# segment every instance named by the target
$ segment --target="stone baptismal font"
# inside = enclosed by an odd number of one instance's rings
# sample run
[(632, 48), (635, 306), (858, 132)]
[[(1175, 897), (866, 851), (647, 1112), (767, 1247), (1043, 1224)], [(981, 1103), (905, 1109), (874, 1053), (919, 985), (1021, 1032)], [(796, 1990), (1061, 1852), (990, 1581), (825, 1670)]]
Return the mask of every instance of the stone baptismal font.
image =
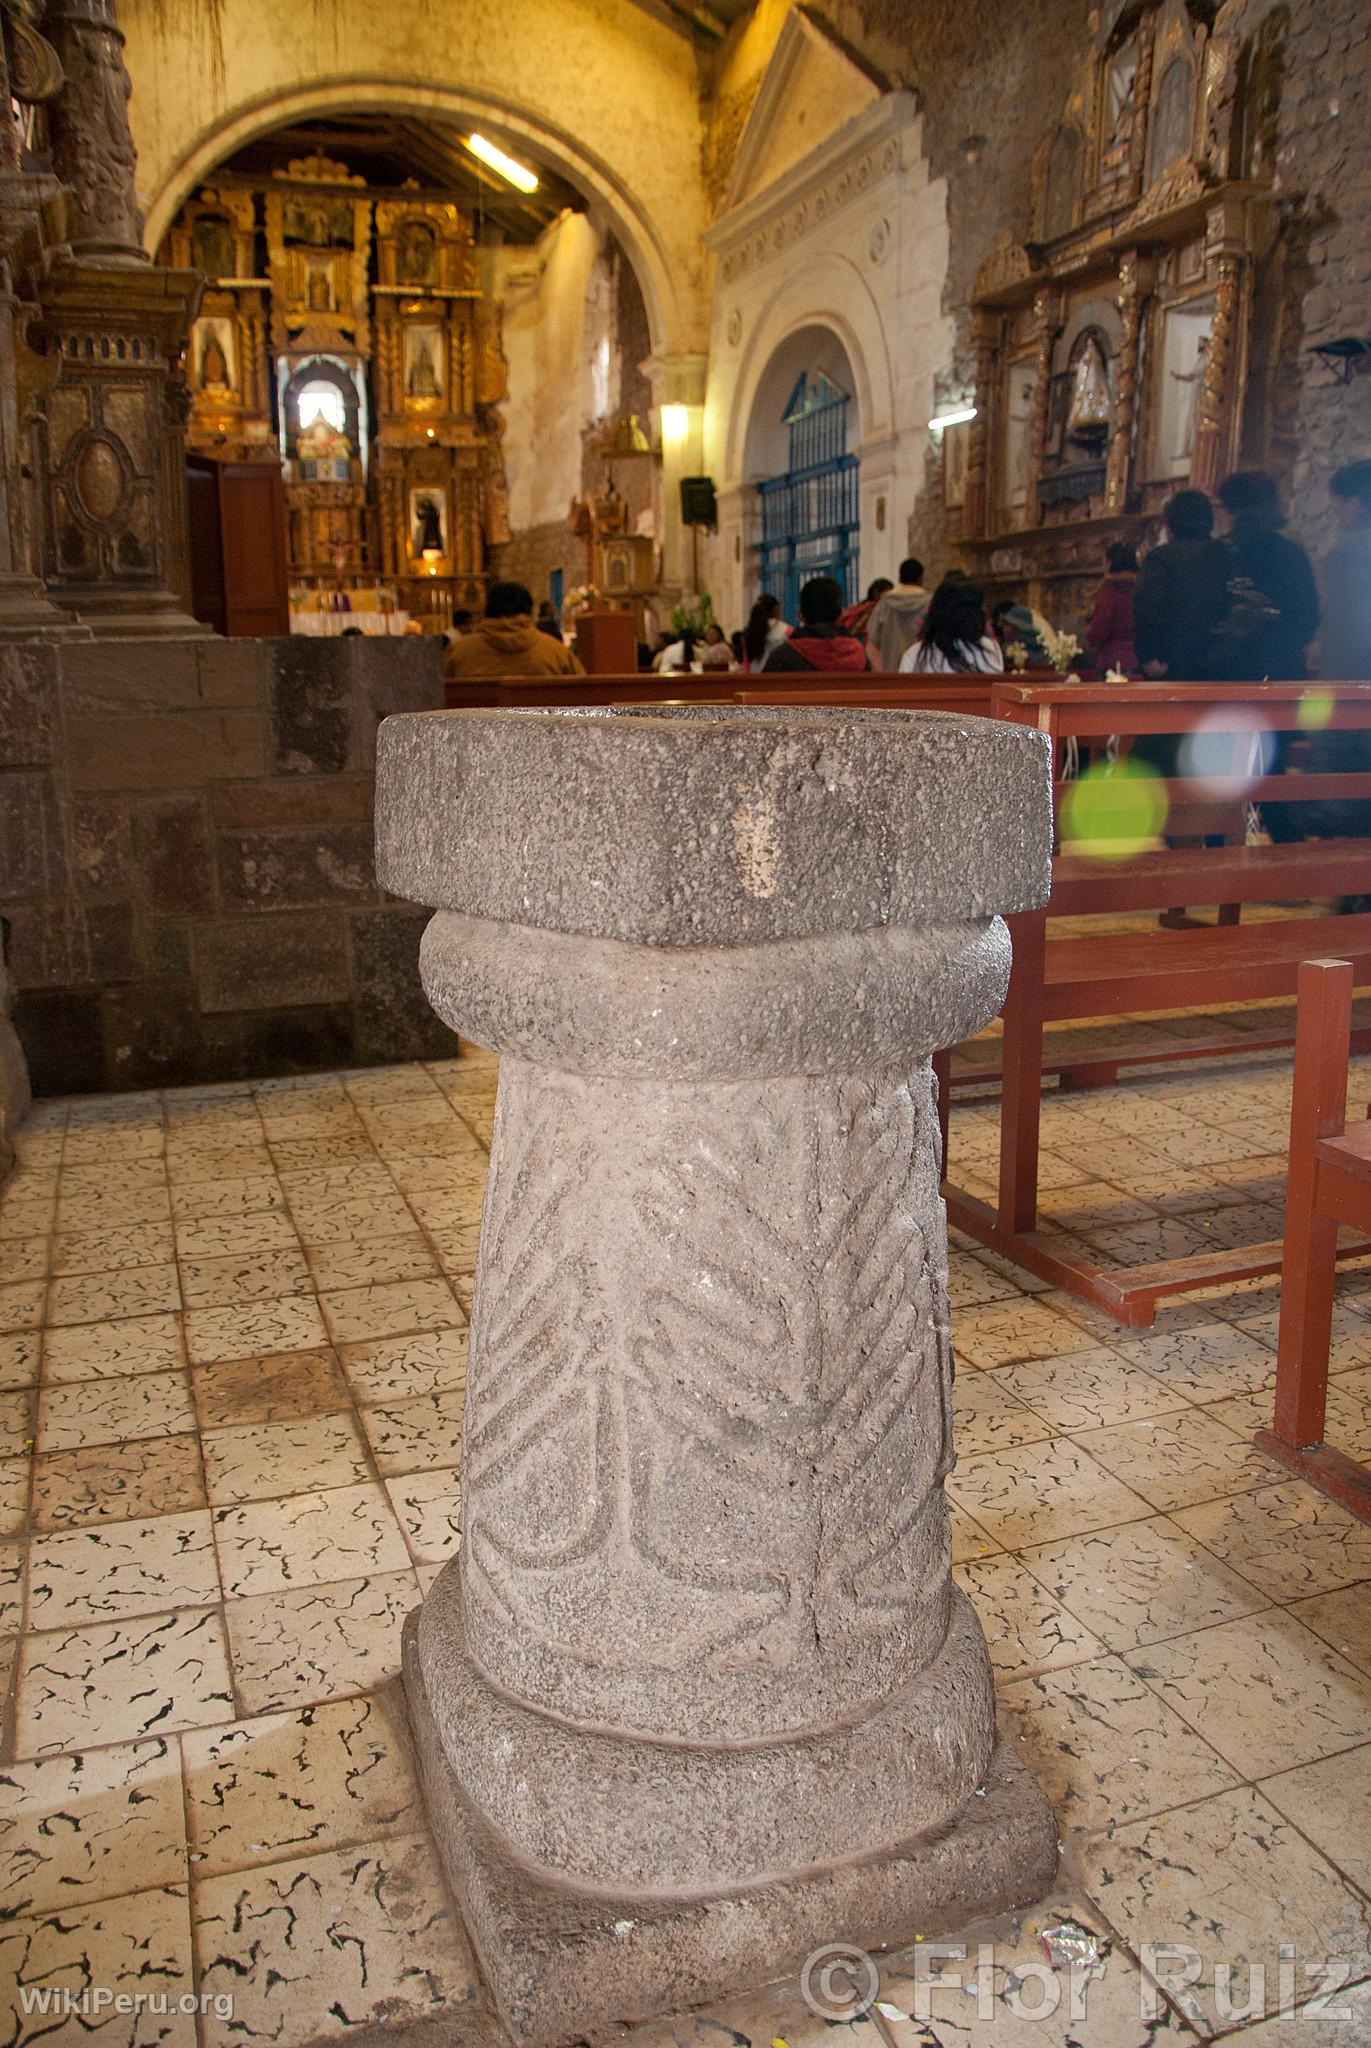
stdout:
[(1000, 915), (1046, 901), (1050, 853), (1047, 743), (1034, 732), (939, 714), (715, 710), (692, 715), (465, 711), (390, 718), (379, 740), (378, 867), (385, 888), (436, 909), (421, 953), (425, 990), (442, 1018), (502, 1058), (473, 1320), (464, 1432), (462, 1546), (406, 1626), (405, 1679), (436, 1834), (499, 2009), (519, 2041), (546, 2045), (792, 1974), (822, 1942), (897, 1946), (1041, 1896), (1056, 1871), (1057, 1828), (1040, 1790), (996, 1734), (991, 1668), (979, 1620), (952, 1582), (944, 1479), (952, 1460), (947, 1258), (930, 1053), (976, 1033), (1001, 1006), (1011, 950)]

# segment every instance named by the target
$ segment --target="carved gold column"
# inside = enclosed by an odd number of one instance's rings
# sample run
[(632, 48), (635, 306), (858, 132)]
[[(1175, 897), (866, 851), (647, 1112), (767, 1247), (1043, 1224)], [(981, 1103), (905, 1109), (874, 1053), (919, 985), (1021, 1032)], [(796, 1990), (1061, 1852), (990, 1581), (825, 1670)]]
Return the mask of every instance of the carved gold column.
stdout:
[(1134, 114), (1129, 185), (1130, 195), (1135, 201), (1141, 197), (1146, 185), (1147, 133), (1151, 102), (1154, 61), (1154, 44), (1153, 23), (1150, 17), (1144, 20), (1143, 31), (1140, 36), (1134, 94)]
[(1128, 496), (1134, 428), (1137, 414), (1137, 396), (1143, 297), (1151, 282), (1137, 253), (1130, 251), (1121, 258), (1115, 302), (1121, 318), (1122, 334), (1107, 463), (1106, 488), (1106, 510), (1113, 514), (1123, 510)]
[(989, 422), (994, 375), (999, 351), (1001, 317), (996, 309), (980, 307), (973, 314), (973, 347), (975, 355), (975, 395), (976, 415), (971, 424), (968, 444), (963, 523), (963, 532), (967, 539), (983, 537), (987, 531), (989, 482)]
[(1225, 447), (1231, 421), (1232, 390), (1237, 363), (1238, 322), (1245, 261), (1240, 212), (1223, 204), (1210, 213), (1207, 271), (1214, 284), (1215, 309), (1204, 378), (1199, 397), (1199, 414), (1190, 477), (1192, 487), (1212, 492), (1226, 468)]
[(1038, 486), (1043, 470), (1050, 406), (1052, 362), (1062, 323), (1062, 296), (1059, 288), (1048, 286), (1039, 291), (1034, 302), (1037, 355), (1032, 424), (1024, 512), (1025, 524), (1038, 524)]

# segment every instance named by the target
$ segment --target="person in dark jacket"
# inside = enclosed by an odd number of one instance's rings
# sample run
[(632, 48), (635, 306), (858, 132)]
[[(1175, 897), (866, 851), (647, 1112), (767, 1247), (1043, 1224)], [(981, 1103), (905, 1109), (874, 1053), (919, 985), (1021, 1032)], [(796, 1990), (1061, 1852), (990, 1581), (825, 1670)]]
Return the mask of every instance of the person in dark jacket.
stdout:
[[(1330, 682), (1371, 680), (1371, 458), (1341, 466), (1329, 480), (1342, 537), (1322, 562), (1325, 599), (1321, 652), (1321, 675)], [(1310, 733), (1306, 765), (1308, 774), (1371, 772), (1371, 734), (1363, 731), (1337, 731), (1324, 728)], [(1371, 798), (1322, 799), (1300, 805), (1296, 814), (1306, 833), (1314, 837), (1371, 836)], [(1371, 907), (1371, 899), (1358, 895), (1341, 900), (1340, 909), (1363, 911)]]
[(764, 662), (764, 672), (800, 673), (810, 671), (866, 671), (869, 666), (865, 645), (845, 630), (840, 622), (845, 599), (840, 585), (831, 577), (819, 576), (804, 584), (799, 594), (800, 623), (791, 632), (786, 642), (773, 650)]
[(1262, 470), (1230, 474), (1220, 486), (1218, 495), (1231, 520), (1226, 542), (1232, 558), (1231, 575), (1249, 582), (1269, 610), (1246, 644), (1240, 636), (1227, 645), (1220, 644), (1216, 666), (1225, 679), (1240, 681), (1303, 681), (1307, 676), (1306, 651), (1319, 626), (1319, 600), (1313, 571), (1304, 548), (1281, 531), (1285, 523), (1274, 480)]
[(1138, 579), (1138, 564), (1135, 550), (1130, 543), (1112, 543), (1106, 551), (1107, 573), (1099, 588), (1086, 633), (1086, 646), (1094, 666), (1102, 673), (1113, 671), (1128, 673), (1137, 667), (1137, 660), (1134, 644), (1134, 594)]
[(1202, 491), (1188, 489), (1175, 494), (1164, 507), (1163, 517), (1169, 538), (1145, 557), (1134, 594), (1134, 642), (1137, 659), (1145, 677), (1189, 682), (1211, 680), (1215, 633), (1227, 613), (1230, 558), (1223, 544), (1213, 538), (1213, 508)]

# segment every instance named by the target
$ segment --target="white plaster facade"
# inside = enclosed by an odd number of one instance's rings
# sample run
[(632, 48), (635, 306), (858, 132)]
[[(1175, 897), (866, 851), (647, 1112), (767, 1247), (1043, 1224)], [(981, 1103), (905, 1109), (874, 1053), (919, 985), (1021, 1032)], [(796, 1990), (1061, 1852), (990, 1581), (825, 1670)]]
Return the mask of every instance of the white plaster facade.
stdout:
[(753, 430), (757, 407), (774, 404), (775, 378), (768, 374), (779, 352), (803, 330), (825, 329), (836, 337), (851, 369), (856, 422), (851, 445), (860, 458), (860, 580), (894, 574), (917, 532), (935, 377), (951, 364), (954, 324), (941, 305), (949, 253), (945, 186), (928, 174), (915, 95), (881, 90), (811, 18), (798, 9), (788, 16), (740, 145), (724, 209), (704, 238), (716, 258), (703, 438), (704, 463), (719, 488), (719, 530), (705, 560), (705, 576), (721, 617), (742, 621), (756, 592), (757, 486), (774, 469), (756, 465), (770, 435)]

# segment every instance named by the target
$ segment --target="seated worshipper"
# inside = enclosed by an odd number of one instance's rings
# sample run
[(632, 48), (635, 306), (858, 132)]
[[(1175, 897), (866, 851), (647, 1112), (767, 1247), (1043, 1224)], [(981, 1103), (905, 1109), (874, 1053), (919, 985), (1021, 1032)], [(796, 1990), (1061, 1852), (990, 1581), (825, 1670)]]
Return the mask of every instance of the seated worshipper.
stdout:
[(771, 653), (787, 639), (788, 629), (782, 617), (780, 602), (773, 594), (763, 593), (754, 604), (743, 636), (745, 660), (744, 665), (750, 672), (762, 669)]
[(869, 585), (865, 599), (847, 608), (841, 616), (840, 623), (846, 632), (859, 639), (865, 640), (870, 617), (881, 597), (895, 587), (889, 578), (877, 578)]
[[(1213, 680), (1216, 634), (1229, 609), (1230, 557), (1222, 542), (1213, 539), (1213, 508), (1205, 492), (1188, 488), (1175, 494), (1162, 509), (1168, 539), (1145, 556), (1134, 594), (1134, 645), (1143, 676), (1155, 680), (1169, 677), (1184, 682)], [(1180, 736), (1148, 733), (1134, 738), (1129, 757), (1152, 766), (1163, 778), (1176, 775)]]
[[(1321, 645), (1321, 675), (1329, 682), (1371, 680), (1371, 458), (1346, 464), (1331, 476), (1330, 488), (1341, 537), (1322, 562), (1325, 599)], [(1371, 770), (1371, 732), (1322, 728), (1308, 735), (1306, 769), (1309, 774), (1365, 773)], [(1371, 799), (1350, 798), (1317, 800), (1292, 807), (1304, 832), (1313, 837), (1371, 836)], [(1366, 896), (1342, 898), (1338, 908), (1363, 911), (1371, 907)]]
[(866, 638), (873, 667), (880, 671), (893, 671), (901, 667), (903, 654), (914, 643), (930, 600), (930, 594), (923, 584), (923, 565), (917, 558), (909, 557), (900, 564), (898, 584), (880, 597), (867, 621)]
[(1093, 666), (1103, 674), (1113, 671), (1127, 673), (1137, 666), (1133, 637), (1133, 602), (1138, 573), (1136, 552), (1130, 543), (1112, 543), (1106, 550), (1107, 573), (1099, 587), (1085, 637), (1087, 650)]
[(689, 630), (672, 640), (663, 653), (658, 668), (658, 673), (662, 675), (693, 672), (697, 662), (696, 645), (696, 635)]
[(719, 626), (711, 624), (706, 629), (699, 655), (699, 666), (703, 673), (726, 673), (734, 670), (735, 664), (729, 643)]
[(526, 586), (513, 582), (496, 582), (489, 587), (485, 615), (448, 648), (444, 664), (445, 678), (456, 681), (489, 679), (540, 682), (559, 676), (581, 676), (586, 672), (574, 652), (561, 641), (538, 629), (534, 621), (534, 600)]
[(1003, 673), (1004, 666), (1003, 649), (988, 628), (982, 588), (964, 581), (943, 582), (933, 595), (919, 636), (900, 661), (901, 673)]
[(1027, 655), (1025, 666), (1031, 668), (1046, 668), (1052, 665), (1048, 653), (1047, 636), (1052, 630), (1050, 622), (1029, 605), (1012, 600), (1003, 600), (995, 606), (990, 623), (991, 633), (1004, 651), (1014, 644), (1022, 645)]
[(799, 595), (800, 623), (792, 630), (785, 644), (774, 649), (763, 664), (765, 673), (842, 672), (865, 672), (869, 666), (867, 654), (862, 642), (846, 632), (840, 622), (843, 607), (843, 591), (832, 577), (819, 576), (804, 584)]

